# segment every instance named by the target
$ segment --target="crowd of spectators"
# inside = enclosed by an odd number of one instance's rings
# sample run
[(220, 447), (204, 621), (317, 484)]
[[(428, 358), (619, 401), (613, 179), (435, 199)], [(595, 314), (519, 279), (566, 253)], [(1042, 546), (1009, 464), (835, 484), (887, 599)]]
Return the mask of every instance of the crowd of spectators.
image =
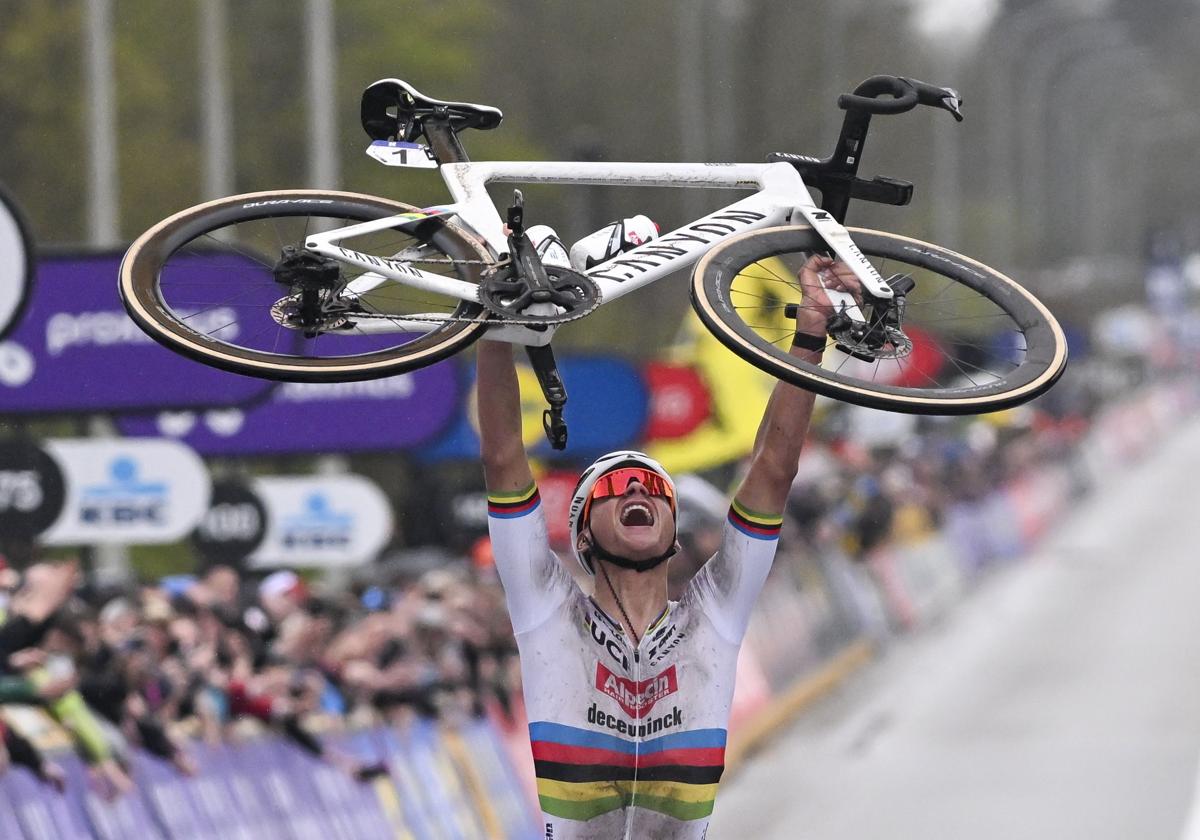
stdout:
[[(515, 647), (498, 583), (488, 572), (435, 570), (416, 577), (322, 593), (292, 571), (277, 571), (252, 581), (230, 566), (213, 566), (200, 575), (169, 578), (154, 585), (104, 592), (87, 587), (74, 560), (0, 571), (0, 704), (38, 704), (68, 732), (97, 789), (111, 798), (131, 789), (130, 748), (136, 745), (188, 775), (196, 771), (186, 743), (193, 737), (215, 742), (268, 726), (297, 746), (364, 781), (385, 769), (324, 747), (320, 729), (350, 723), (403, 722), (409, 717), (452, 718), (483, 715), (490, 705), (507, 714), (515, 683)], [(46, 783), (62, 787), (62, 771), (13, 727), (0, 723), (5, 732), (1, 760), (25, 765)]]
[[(324, 728), (390, 723), (402, 726), (413, 717), (455, 720), (494, 712), (511, 717), (511, 702), (519, 693), (519, 666), (502, 593), (484, 543), (476, 558), (421, 573), (387, 572), (382, 565), (358, 584), (325, 587), (286, 570), (250, 575), (225, 564), (135, 587), (106, 590), (84, 579), (76, 561), (41, 562), (20, 571), (0, 565), (0, 704), (38, 705), (67, 732), (98, 790), (112, 797), (132, 788), (130, 748), (139, 747), (187, 774), (195, 772), (188, 745), (192, 738), (218, 742), (269, 728), (300, 748), (363, 780), (385, 769), (327, 748), (320, 737)], [(787, 510), (788, 561), (801, 562), (832, 546), (842, 556), (862, 561), (878, 544), (919, 538), (937, 528), (951, 506), (976, 499), (1030, 467), (1054, 458), (1066, 458), (1087, 425), (1086, 416), (1023, 409), (1003, 417), (929, 422), (885, 443), (863, 444), (847, 431), (838, 409), (815, 424)], [(677, 597), (692, 574), (718, 548), (728, 499), (723, 487), (736, 477), (728, 474), (714, 484), (692, 476), (679, 476), (681, 554), (671, 564), (671, 597)], [(1, 715), (0, 771), (10, 762), (25, 765), (46, 783), (62, 788), (62, 771)]]

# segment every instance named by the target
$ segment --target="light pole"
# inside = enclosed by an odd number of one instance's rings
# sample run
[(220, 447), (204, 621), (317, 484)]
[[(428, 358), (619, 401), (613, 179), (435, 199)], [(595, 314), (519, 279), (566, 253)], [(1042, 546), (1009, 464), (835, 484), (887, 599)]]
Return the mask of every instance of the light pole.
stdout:
[(1053, 83), (1062, 64), (1092, 50), (1117, 48), (1128, 43), (1124, 28), (1111, 21), (1096, 19), (1086, 19), (1075, 23), (1067, 32), (1049, 43), (1049, 48), (1032, 56), (1021, 89), (1021, 165), (1020, 169), (1021, 199), (1019, 214), (1024, 223), (1023, 241), (1027, 251), (1039, 251), (1044, 242), (1043, 232), (1046, 215), (1045, 208), (1048, 182), (1055, 175), (1048, 166), (1045, 141)]
[(198, 40), (201, 83), (201, 131), (204, 145), (203, 198), (210, 199), (228, 195), (234, 191), (232, 112), (229, 93), (229, 67), (228, 62), (226, 0), (198, 0), (200, 35)]
[(118, 142), (117, 136), (112, 23), (112, 0), (88, 0), (86, 7), (86, 70), (85, 85), (88, 123), (86, 127), (89, 178), (88, 185), (88, 242), (95, 246), (111, 246), (119, 240), (119, 219)]
[(309, 115), (309, 181), (312, 187), (332, 189), (339, 187), (340, 169), (335, 139), (336, 113), (334, 91), (336, 87), (336, 57), (333, 0), (306, 0), (306, 48)]
[[(952, 248), (962, 248), (962, 210), (961, 161), (962, 138), (959, 123), (949, 120), (928, 120), (935, 163), (932, 174), (933, 202), (932, 211), (933, 241)], [(937, 62), (938, 84), (954, 84), (940, 79), (952, 80), (957, 78), (961, 60), (959, 54), (947, 53)]]
[(1018, 63), (1027, 53), (1027, 45), (1041, 37), (1047, 37), (1053, 22), (1066, 16), (1064, 5), (1060, 0), (1043, 0), (996, 21), (988, 37), (995, 49), (986, 87), (986, 121), (991, 148), (989, 181), (992, 206), (1006, 206), (1007, 212), (993, 214), (991, 230), (996, 255), (1009, 260), (1014, 253), (1018, 231), (1019, 205), (1012, 186), (1017, 168), (1016, 146), (1013, 129), (1016, 122), (1016, 101), (1021, 91), (1016, 81)]
[[(1065, 241), (1069, 232), (1076, 246), (1094, 253), (1101, 248), (1113, 204), (1122, 207), (1127, 216), (1144, 192), (1146, 162), (1142, 156), (1130, 159), (1136, 164), (1123, 170), (1114, 164), (1121, 150), (1145, 142), (1139, 123), (1147, 106), (1166, 107), (1165, 86), (1154, 82), (1155, 71), (1144, 48), (1131, 45), (1115, 50), (1091, 54), (1067, 67), (1058, 84), (1065, 106), (1064, 119), (1058, 121), (1051, 146), (1056, 160), (1062, 161), (1062, 177), (1059, 188), (1051, 196), (1054, 207), (1053, 219), (1058, 220), (1057, 241)], [(1120, 183), (1120, 172), (1129, 172), (1138, 183)]]
[[(709, 121), (704, 93), (705, 87), (703, 54), (704, 44), (704, 23), (708, 16), (697, 10), (697, 0), (678, 0), (677, 8), (678, 54), (678, 100), (680, 117), (681, 149), (684, 160), (696, 162), (706, 161), (708, 152), (706, 140)], [(679, 190), (684, 218), (696, 218), (702, 213), (703, 202), (698, 190)]]

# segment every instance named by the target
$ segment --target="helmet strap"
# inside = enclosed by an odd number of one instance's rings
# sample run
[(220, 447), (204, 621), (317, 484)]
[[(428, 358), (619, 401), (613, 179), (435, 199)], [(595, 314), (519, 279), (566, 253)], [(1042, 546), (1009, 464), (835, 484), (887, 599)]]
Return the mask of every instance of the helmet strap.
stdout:
[(655, 557), (637, 561), (615, 555), (603, 548), (593, 535), (590, 541), (590, 546), (588, 550), (589, 559), (594, 563), (594, 559), (601, 559), (618, 567), (642, 573), (652, 570), (676, 554), (678, 550), (678, 546), (674, 538), (670, 547), (663, 553)]

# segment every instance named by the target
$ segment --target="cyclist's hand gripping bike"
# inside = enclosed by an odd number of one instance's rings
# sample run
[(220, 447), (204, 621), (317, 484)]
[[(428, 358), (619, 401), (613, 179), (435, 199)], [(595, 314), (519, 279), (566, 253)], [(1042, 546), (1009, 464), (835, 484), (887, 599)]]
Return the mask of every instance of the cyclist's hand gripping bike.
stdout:
[[(842, 225), (851, 198), (904, 206), (912, 197), (912, 184), (888, 178), (862, 179), (857, 173), (872, 114), (896, 114), (924, 104), (961, 116), (956, 92), (905, 78), (876, 75), (837, 102), (847, 112), (834, 153), (826, 160), (778, 152), (760, 164), (557, 162), (469, 162), (459, 139), (464, 129), (495, 129), (503, 115), (493, 107), (431, 99), (397, 78), (368, 86), (362, 98), (362, 124), (373, 140), (369, 154), (387, 165), (439, 169), (454, 203), (421, 209), (386, 199), (342, 192), (282, 191), (233, 196), (187, 209), (154, 226), (132, 244), (121, 267), (120, 290), (129, 313), (146, 332), (173, 350), (226, 370), (278, 380), (321, 382), (368, 379), (406, 372), (446, 358), (483, 336), (525, 345), (547, 400), (546, 431), (556, 449), (565, 446), (564, 391), (549, 345), (557, 327), (692, 263), (692, 304), (707, 328), (733, 352), (783, 380), (851, 403), (911, 413), (966, 414), (1002, 409), (1033, 399), (1057, 381), (1067, 360), (1063, 332), (1045, 306), (1007, 276), (945, 248), (884, 232), (846, 228)], [(583, 271), (543, 263), (527, 235), (520, 193), (503, 218), (485, 189), (492, 182), (731, 188), (751, 195)], [(864, 290), (860, 299), (830, 290), (836, 309), (821, 362), (809, 364), (788, 352), (802, 298), (796, 272), (813, 253), (832, 253), (852, 268)], [(820, 207), (812, 201), (806, 185), (821, 191)]]

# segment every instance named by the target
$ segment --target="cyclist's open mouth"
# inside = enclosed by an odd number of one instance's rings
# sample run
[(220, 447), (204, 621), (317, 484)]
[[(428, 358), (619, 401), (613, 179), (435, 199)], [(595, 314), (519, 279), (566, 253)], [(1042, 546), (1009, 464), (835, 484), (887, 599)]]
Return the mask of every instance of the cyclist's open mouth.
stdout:
[(648, 503), (640, 501), (631, 501), (620, 510), (619, 517), (620, 523), (625, 526), (633, 526), (646, 527), (655, 525), (653, 509)]

